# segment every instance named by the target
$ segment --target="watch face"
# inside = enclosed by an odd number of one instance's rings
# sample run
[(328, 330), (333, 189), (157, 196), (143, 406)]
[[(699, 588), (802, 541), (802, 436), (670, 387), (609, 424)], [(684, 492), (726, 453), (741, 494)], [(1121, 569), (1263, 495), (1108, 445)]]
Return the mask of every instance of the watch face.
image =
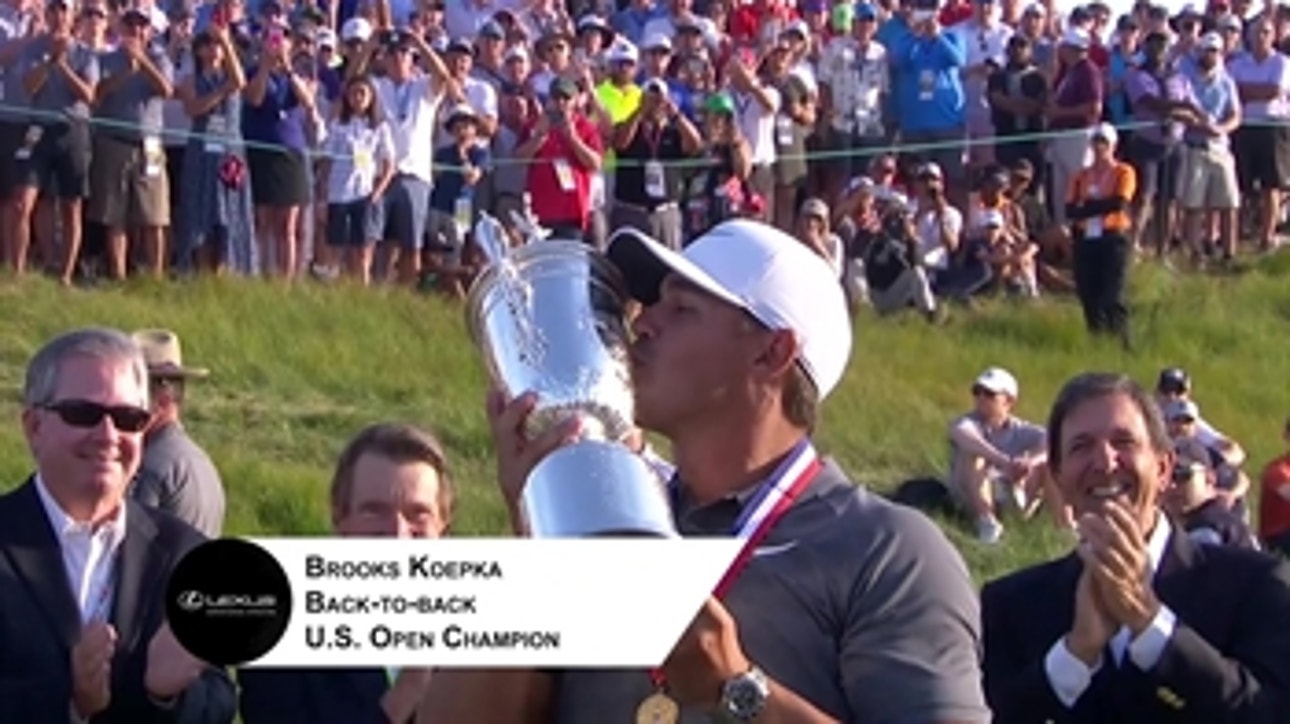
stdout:
[(729, 714), (740, 720), (749, 720), (759, 714), (765, 703), (766, 695), (766, 690), (757, 679), (752, 676), (743, 676), (729, 682), (726, 692), (726, 701)]

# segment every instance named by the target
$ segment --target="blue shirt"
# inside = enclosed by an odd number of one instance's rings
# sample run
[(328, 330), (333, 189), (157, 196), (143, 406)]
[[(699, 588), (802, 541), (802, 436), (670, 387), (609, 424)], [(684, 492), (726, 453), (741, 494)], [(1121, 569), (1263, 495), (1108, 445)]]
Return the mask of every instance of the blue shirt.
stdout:
[(669, 11), (665, 8), (654, 4), (649, 10), (643, 10), (633, 7), (629, 7), (616, 13), (611, 19), (610, 24), (613, 30), (626, 38), (634, 44), (639, 46), (644, 40), (644, 32), (647, 24), (653, 19), (669, 16)]
[(896, 110), (899, 127), (906, 132), (937, 132), (964, 126), (965, 95), (959, 73), (967, 58), (960, 38), (955, 34), (943, 32), (934, 38), (906, 35), (890, 52), (892, 63), (898, 70), (895, 89), (898, 99)]
[[(144, 136), (159, 135), (164, 127), (163, 107), (165, 100), (151, 80), (139, 69), (134, 72), (101, 101), (95, 113), (96, 117), (105, 121), (97, 130), (132, 142), (142, 140)], [(118, 49), (101, 55), (99, 61), (100, 78), (102, 83), (108, 83), (116, 76), (129, 72), (127, 56), (123, 50)], [(173, 83), (173, 65), (168, 53), (160, 45), (153, 43), (146, 52), (150, 61), (167, 80)]]
[[(243, 138), (251, 144), (283, 146), (289, 149), (303, 151), (307, 146), (305, 132), (300, 114), (293, 112), (300, 104), (288, 79), (283, 73), (275, 72), (267, 78), (265, 95), (260, 105), (253, 105), (249, 101), (243, 104), (242, 121)], [(247, 78), (253, 78), (259, 69), (252, 66), (246, 73)]]
[[(472, 189), (467, 189), (464, 175), (461, 170), (462, 163), (460, 151), (455, 143), (438, 148), (434, 154), (433, 165), (435, 172), (434, 184), (431, 195), (431, 209), (453, 215), (457, 199)], [(478, 143), (467, 151), (467, 159), (471, 166), (486, 170), (490, 160), (489, 151)]]
[[(1235, 83), (1224, 69), (1216, 69), (1209, 78), (1204, 78), (1198, 73), (1188, 78), (1191, 96), (1212, 123), (1218, 124), (1231, 118), (1240, 111), (1239, 95)], [(1227, 148), (1230, 142), (1227, 135), (1212, 136), (1196, 129), (1188, 128), (1184, 133), (1184, 142), (1190, 145), (1202, 145), (1214, 148)]]

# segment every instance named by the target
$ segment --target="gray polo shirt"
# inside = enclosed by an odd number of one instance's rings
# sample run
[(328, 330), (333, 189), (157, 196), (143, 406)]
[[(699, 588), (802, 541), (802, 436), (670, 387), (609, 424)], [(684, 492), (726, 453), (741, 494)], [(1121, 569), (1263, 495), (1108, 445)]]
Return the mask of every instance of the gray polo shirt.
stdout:
[[(60, 115), (69, 115), (79, 118), (88, 118), (89, 105), (76, 98), (70, 85), (62, 72), (51, 69), (46, 82), (39, 91), (31, 97), (30, 107), (40, 112), (32, 115), (35, 121), (45, 124), (61, 123)], [(95, 85), (99, 78), (99, 65), (98, 54), (79, 42), (74, 42), (67, 54), (68, 64), (76, 75), (85, 82)], [(32, 40), (25, 49), (19, 66), (23, 74), (48, 61), (52, 42), (48, 35), (43, 35)]]
[[(963, 415), (952, 422), (948, 430), (952, 431), (961, 425), (969, 426), (1001, 453), (1010, 457), (1016, 457), (1028, 454), (1033, 456), (1047, 451), (1047, 433), (1043, 427), (1011, 415), (1005, 424), (996, 429), (991, 429), (974, 410)], [(955, 466), (958, 459), (960, 450), (950, 437), (951, 457), (951, 479), (955, 479), (957, 473)]]
[(130, 491), (132, 497), (142, 504), (166, 511), (185, 521), (210, 538), (220, 538), (225, 515), (225, 492), (218, 471), (207, 453), (190, 438), (180, 423), (174, 422), (149, 434), (145, 442), (144, 455)]
[[(759, 547), (775, 553), (755, 556), (723, 601), (738, 623), (741, 642), (748, 657), (775, 680), (839, 721), (869, 724), (926, 724), (940, 720), (983, 724), (990, 721), (981, 686), (978, 598), (963, 560), (937, 527), (924, 514), (882, 499), (851, 483), (833, 461), (828, 461), (807, 490)], [(646, 671), (568, 670), (556, 674), (556, 723), (561, 724), (599, 724), (634, 721), (636, 706), (654, 690)], [(676, 524), (686, 536), (729, 535), (742, 506), (736, 497), (695, 509), (680, 504)], [(684, 710), (682, 724), (709, 724), (705, 712)]]
[[(98, 127), (98, 131), (129, 142), (138, 142), (147, 136), (159, 136), (164, 126), (163, 113), (164, 100), (150, 80), (142, 71), (137, 71), (119, 87), (102, 99), (95, 115), (104, 122)], [(128, 72), (128, 60), (124, 50), (118, 49), (101, 55), (99, 63), (101, 80), (107, 83), (117, 75)], [(173, 64), (162, 46), (154, 43), (149, 46), (147, 53), (149, 58), (167, 80), (173, 82)]]

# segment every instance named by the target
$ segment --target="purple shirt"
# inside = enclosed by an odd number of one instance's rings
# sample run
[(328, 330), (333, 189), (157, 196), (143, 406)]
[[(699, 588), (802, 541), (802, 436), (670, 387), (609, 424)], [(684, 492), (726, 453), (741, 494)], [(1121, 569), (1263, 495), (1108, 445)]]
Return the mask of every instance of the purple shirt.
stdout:
[(1148, 108), (1139, 102), (1144, 97), (1162, 98), (1171, 101), (1182, 101), (1188, 99), (1189, 93), (1186, 81), (1182, 74), (1169, 69), (1160, 69), (1161, 78), (1144, 69), (1133, 69), (1127, 75), (1125, 81), (1126, 92), (1132, 106), (1134, 120), (1148, 124), (1135, 129), (1135, 135), (1148, 141), (1158, 144), (1174, 144), (1180, 139), (1182, 132), (1182, 125), (1176, 121), (1164, 122), (1161, 114)]
[[(269, 76), (263, 101), (259, 106), (244, 103), (242, 117), (243, 138), (253, 144), (281, 146), (291, 150), (302, 151), (308, 147), (303, 121), (300, 113), (296, 111), (300, 104), (285, 73), (275, 72)], [(247, 78), (253, 77), (258, 69), (252, 68), (247, 71)]]
[[(1053, 102), (1058, 108), (1068, 108), (1095, 102), (1101, 103), (1104, 98), (1104, 88), (1101, 72), (1091, 60), (1084, 58), (1067, 70), (1056, 87)], [(1074, 117), (1065, 117), (1051, 122), (1048, 127), (1053, 130), (1066, 129), (1080, 129), (1089, 127), (1096, 119), (1085, 119)]]

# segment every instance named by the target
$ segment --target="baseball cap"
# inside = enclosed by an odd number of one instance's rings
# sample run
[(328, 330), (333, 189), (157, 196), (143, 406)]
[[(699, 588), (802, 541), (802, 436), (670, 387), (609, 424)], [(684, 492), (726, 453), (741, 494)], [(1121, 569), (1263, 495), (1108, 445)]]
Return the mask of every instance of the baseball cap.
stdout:
[(802, 203), (800, 210), (800, 215), (804, 217), (810, 217), (821, 218), (827, 221), (830, 219), (830, 212), (829, 207), (821, 198), (810, 198)]
[(1199, 419), (1199, 409), (1195, 402), (1190, 400), (1174, 400), (1167, 405), (1164, 412), (1167, 421), (1184, 419), (1193, 421)]
[(1191, 381), (1187, 372), (1181, 368), (1168, 368), (1161, 371), (1159, 375), (1156, 388), (1158, 392), (1167, 393), (1182, 393), (1191, 389)]
[(769, 329), (793, 331), (799, 344), (799, 363), (815, 385), (821, 401), (837, 386), (848, 364), (852, 347), (852, 327), (843, 289), (829, 263), (796, 238), (769, 225), (741, 218), (718, 224), (678, 253), (633, 228), (622, 228), (610, 238), (606, 256), (621, 269), (633, 298), (648, 306), (658, 301), (663, 280), (674, 273), (719, 299), (746, 311)]
[(353, 41), (365, 42), (370, 39), (373, 33), (373, 27), (369, 21), (361, 17), (352, 17), (344, 22), (340, 33), (342, 40), (346, 42)]
[(1063, 36), (1060, 44), (1080, 49), (1085, 50), (1090, 48), (1091, 42), (1091, 38), (1088, 32), (1078, 28), (1070, 28)]
[(642, 86), (642, 90), (647, 93), (652, 92), (662, 94), (666, 94), (670, 91), (667, 82), (661, 78), (655, 77), (647, 80)]
[(1224, 42), (1221, 36), (1216, 32), (1207, 32), (1199, 39), (1199, 47), (1204, 50), (1213, 50), (1222, 51), (1224, 48)]
[(1118, 132), (1112, 124), (1103, 122), (1090, 129), (1089, 136), (1090, 140), (1099, 139), (1103, 139), (1113, 145), (1118, 142)]
[(1013, 398), (1019, 397), (1019, 386), (1015, 376), (1005, 369), (1000, 367), (990, 367), (983, 371), (976, 379), (973, 384), (973, 388), (981, 388), (996, 394), (1004, 394)]

